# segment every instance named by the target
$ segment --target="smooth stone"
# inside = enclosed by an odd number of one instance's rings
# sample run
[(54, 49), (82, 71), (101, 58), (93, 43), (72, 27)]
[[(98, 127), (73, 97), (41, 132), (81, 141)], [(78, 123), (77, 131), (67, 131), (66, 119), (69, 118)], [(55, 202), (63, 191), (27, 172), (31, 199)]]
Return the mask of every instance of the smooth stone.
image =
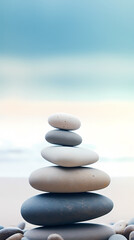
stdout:
[(7, 238), (6, 240), (21, 240), (23, 236), (23, 234), (19, 233), (15, 233), (17, 234), (14, 234)]
[(124, 235), (118, 234), (114, 234), (111, 236), (110, 237), (108, 240), (127, 240), (126, 237), (122, 236)]
[(62, 130), (52, 130), (48, 132), (45, 136), (46, 141), (50, 142), (49, 143), (61, 145), (70, 146), (75, 146), (81, 144), (82, 140), (81, 136), (73, 132)]
[(70, 114), (64, 113), (56, 113), (54, 114), (50, 116), (49, 115), (48, 122), (52, 127), (61, 129), (70, 130), (78, 130), (76, 129), (80, 128), (81, 124), (80, 120), (76, 117)]
[(90, 191), (98, 190), (104, 188), (108, 186), (110, 182), (110, 177), (104, 172), (100, 170), (92, 168), (84, 167), (79, 167), (69, 168), (53, 166), (51, 167), (47, 167), (41, 168), (35, 171), (30, 175), (29, 180), (30, 185), (34, 188), (41, 191), (59, 193), (74, 193)]
[(124, 230), (123, 234), (128, 240), (129, 238), (129, 236), (132, 231), (134, 231), (134, 225), (130, 225), (126, 226), (126, 228)]
[(86, 148), (78, 147), (74, 147), (54, 146), (50, 146), (52, 147), (47, 147), (42, 150), (41, 153), (42, 157), (48, 161), (49, 161), (60, 166), (67, 167), (74, 167), (88, 165), (97, 162), (99, 158), (98, 154), (93, 151)]
[(96, 218), (104, 215), (111, 211), (113, 207), (113, 202), (108, 198), (102, 195), (94, 193), (87, 192), (85, 193), (73, 193), (69, 194), (57, 193), (47, 193), (34, 196), (24, 202), (21, 208), (21, 213), (23, 218), (28, 222), (37, 225), (49, 226), (54, 225), (61, 225), (84, 221)]
[(50, 234), (47, 239), (48, 240), (64, 240), (60, 235), (55, 233), (56, 234)]
[(127, 224), (126, 221), (122, 220), (121, 220), (117, 222), (113, 225), (113, 228), (115, 232), (115, 233), (119, 234), (123, 234), (125, 228)]
[(9, 227), (10, 228), (5, 228), (1, 230), (0, 231), (0, 240), (4, 240), (8, 238), (12, 235), (17, 234), (15, 233), (19, 233), (23, 234), (23, 231), (21, 229), (17, 228)]
[(25, 228), (25, 224), (26, 226), (25, 222), (22, 222), (20, 223), (16, 226), (22, 230), (26, 229)]
[(127, 225), (132, 225), (133, 224), (134, 226), (134, 218), (132, 218), (128, 221)]
[(30, 230), (26, 233), (26, 236), (31, 240), (47, 240), (48, 236), (51, 234), (56, 233), (60, 235), (61, 235), (64, 240), (90, 240), (88, 239), (95, 240), (106, 240), (115, 232), (109, 227), (104, 225), (88, 223), (79, 223), (75, 224), (62, 226), (46, 227), (48, 228), (43, 227), (37, 228)]
[(129, 240), (134, 240), (134, 231), (132, 231), (129, 236)]

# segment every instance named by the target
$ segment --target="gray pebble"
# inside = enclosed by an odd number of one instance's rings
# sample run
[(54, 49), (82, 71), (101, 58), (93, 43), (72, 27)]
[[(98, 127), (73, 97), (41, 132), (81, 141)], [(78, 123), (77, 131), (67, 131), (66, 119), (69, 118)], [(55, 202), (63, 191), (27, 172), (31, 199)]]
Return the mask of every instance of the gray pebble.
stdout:
[(126, 221), (122, 220), (121, 220), (117, 222), (113, 225), (113, 228), (116, 234), (123, 234), (125, 228), (127, 224)]
[(52, 234), (48, 236), (47, 240), (64, 240), (60, 235), (55, 233), (56, 234)]
[(11, 228), (4, 228), (1, 230), (0, 231), (0, 240), (4, 240), (8, 238), (12, 235), (18, 233), (24, 234), (22, 233), (24, 232), (20, 229), (18, 228), (9, 227)]
[(81, 144), (82, 140), (81, 136), (73, 132), (62, 130), (52, 130), (48, 132), (45, 136), (46, 141), (50, 142), (49, 143), (61, 145), (70, 146), (76, 146), (80, 144)]
[(129, 220), (127, 224), (128, 225), (134, 225), (134, 218), (133, 218)]
[(18, 224), (17, 227), (21, 229), (22, 230), (26, 229), (25, 228), (25, 222), (22, 222)]
[(15, 233), (17, 234), (14, 234), (7, 238), (6, 240), (21, 240), (23, 236), (23, 234), (19, 233)]
[(120, 234), (114, 234), (111, 236), (110, 237), (108, 240), (126, 240), (128, 239), (124, 236)]
[(132, 231), (134, 231), (134, 225), (128, 225), (124, 230), (123, 234), (128, 240), (129, 238), (129, 236)]
[(129, 236), (129, 240), (134, 240), (134, 231), (132, 231)]

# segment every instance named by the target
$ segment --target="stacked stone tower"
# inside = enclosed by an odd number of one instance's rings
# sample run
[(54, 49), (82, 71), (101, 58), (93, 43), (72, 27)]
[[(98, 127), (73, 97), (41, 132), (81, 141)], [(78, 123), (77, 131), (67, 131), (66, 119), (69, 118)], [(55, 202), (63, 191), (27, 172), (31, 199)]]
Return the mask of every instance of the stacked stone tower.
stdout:
[(90, 192), (93, 191), (104, 188), (108, 186), (110, 182), (109, 176), (104, 172), (98, 169), (83, 166), (95, 163), (99, 158), (96, 153), (88, 149), (78, 146), (82, 142), (82, 138), (78, 134), (73, 131), (79, 128), (81, 124), (78, 118), (74, 117), (73, 115), (62, 113), (58, 113), (49, 117), (48, 121), (50, 125), (56, 129), (48, 132), (45, 137), (47, 141), (53, 145), (44, 148), (41, 153), (42, 157), (46, 160), (55, 164), (54, 166), (46, 167), (37, 170), (32, 173), (29, 179), (29, 181), (32, 187), (43, 192), (47, 192), (33, 197), (25, 201), (22, 206), (21, 211), (23, 218), (31, 224), (39, 225), (40, 227), (27, 231), (24, 236), (31, 240), (47, 240), (48, 236), (53, 233), (60, 234), (64, 240), (106, 240), (115, 232), (109, 227), (104, 225), (89, 223), (81, 223), (81, 222), (93, 219), (104, 215), (111, 211), (113, 207), (112, 201), (106, 197), (98, 194)]

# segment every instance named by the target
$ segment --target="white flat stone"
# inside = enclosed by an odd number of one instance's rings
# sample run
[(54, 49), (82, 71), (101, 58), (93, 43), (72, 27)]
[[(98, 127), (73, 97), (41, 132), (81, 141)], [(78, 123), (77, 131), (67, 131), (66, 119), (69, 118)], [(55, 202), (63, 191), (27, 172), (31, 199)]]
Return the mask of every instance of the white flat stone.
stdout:
[(125, 228), (127, 224), (127, 222), (123, 220), (121, 220), (117, 222), (113, 225), (113, 228), (116, 234), (123, 234)]
[(42, 157), (48, 161), (49, 161), (60, 166), (67, 167), (74, 167), (88, 165), (96, 162), (99, 158), (98, 154), (93, 151), (86, 148), (78, 147), (71, 147), (65, 146), (67, 147), (59, 146), (51, 146), (43, 149), (41, 152)]
[(54, 114), (50, 116), (49, 115), (48, 122), (52, 127), (66, 130), (75, 130), (79, 128), (81, 124), (79, 119), (76, 117), (70, 114), (62, 113), (56, 113)]
[(92, 168), (82, 167), (73, 168), (55, 167), (44, 167), (33, 172), (29, 178), (30, 185), (35, 189), (47, 192), (64, 193), (76, 193), (83, 192), (92, 191), (104, 188), (108, 186), (110, 182), (110, 177), (104, 172), (100, 170)]

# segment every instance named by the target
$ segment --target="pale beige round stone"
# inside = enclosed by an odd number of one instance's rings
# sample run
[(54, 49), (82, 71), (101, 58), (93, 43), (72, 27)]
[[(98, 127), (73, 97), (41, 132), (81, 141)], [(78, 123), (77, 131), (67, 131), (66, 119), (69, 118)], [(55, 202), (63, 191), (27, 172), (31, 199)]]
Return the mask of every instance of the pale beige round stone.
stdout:
[(44, 167), (33, 172), (30, 177), (29, 180), (31, 186), (36, 189), (39, 190), (47, 192), (66, 193), (84, 192), (88, 191), (92, 191), (104, 188), (108, 186), (110, 182), (110, 177), (104, 172), (100, 170), (94, 168), (80, 167), (74, 168), (54, 167)]
[(56, 234), (52, 234), (48, 236), (47, 240), (63, 240), (63, 239), (60, 235), (55, 233)]
[(121, 220), (117, 222), (113, 225), (113, 228), (116, 234), (123, 234), (125, 228), (127, 224), (127, 222), (123, 220)]
[(79, 128), (80, 128), (81, 123), (79, 119), (76, 117), (70, 114), (64, 113), (56, 113), (54, 114), (50, 116), (49, 115), (48, 122), (52, 127), (61, 129), (70, 130), (75, 130)]
[(42, 157), (48, 161), (49, 161), (60, 166), (67, 167), (75, 167), (87, 165), (94, 163), (97, 161), (98, 161), (99, 157), (97, 153), (89, 149), (80, 147), (71, 147), (65, 146), (67, 147), (61, 146), (51, 146), (43, 149), (41, 152)]
[(23, 234), (19, 233), (17, 233), (10, 236), (10, 237), (5, 240), (21, 240), (21, 239), (23, 236)]

